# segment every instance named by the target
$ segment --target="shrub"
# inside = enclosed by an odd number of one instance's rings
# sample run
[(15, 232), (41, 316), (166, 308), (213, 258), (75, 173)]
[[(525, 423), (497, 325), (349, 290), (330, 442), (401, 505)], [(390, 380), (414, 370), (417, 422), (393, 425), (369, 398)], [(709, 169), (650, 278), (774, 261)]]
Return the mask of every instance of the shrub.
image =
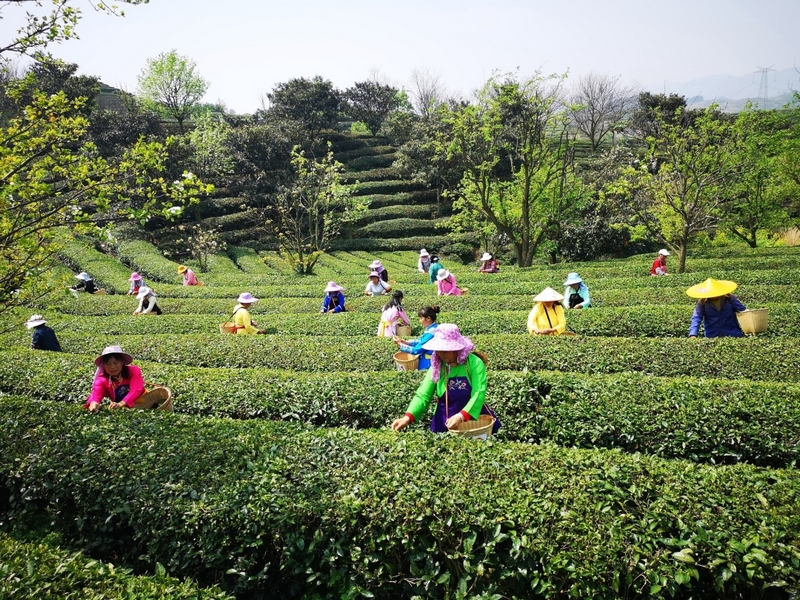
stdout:
[(354, 597), (360, 593), (379, 598), (457, 596), (459, 588), (479, 597), (579, 596), (597, 598), (654, 596), (719, 598), (758, 595), (800, 585), (797, 568), (800, 521), (796, 507), (800, 473), (744, 466), (714, 468), (638, 455), (502, 443), (478, 443), (446, 436), (315, 429), (264, 422), (237, 422), (129, 412), (92, 415), (65, 405), (2, 401), (0, 407), (4, 435), (0, 440), (0, 480), (4, 507), (12, 517), (48, 518), (64, 538), (140, 564), (162, 563), (174, 575), (196, 577), (202, 585), (219, 582), (225, 590), (278, 597)]

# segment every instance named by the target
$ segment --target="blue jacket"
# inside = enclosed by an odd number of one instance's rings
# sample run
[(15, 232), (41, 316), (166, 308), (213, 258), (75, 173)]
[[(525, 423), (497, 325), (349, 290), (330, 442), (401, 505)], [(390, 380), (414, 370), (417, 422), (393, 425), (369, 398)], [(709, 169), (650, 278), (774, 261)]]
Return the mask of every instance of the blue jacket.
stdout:
[(419, 339), (408, 345), (400, 345), (400, 350), (411, 354), (420, 356), (418, 370), (427, 370), (430, 366), (432, 355), (432, 351), (425, 350), (422, 346), (432, 339), (434, 335), (434, 332), (438, 324), (434, 322), (424, 330), (423, 334)]
[(34, 328), (32, 340), (31, 348), (36, 349), (61, 352), (62, 350), (53, 329), (43, 324)]
[(336, 313), (342, 312), (344, 310), (345, 298), (342, 292), (337, 292), (333, 294), (326, 293), (322, 305), (321, 313), (326, 313), (330, 310), (333, 305), (333, 297), (338, 297), (338, 301), (335, 306), (334, 311)]
[(727, 336), (734, 337), (742, 337), (743, 333), (738, 323), (735, 313), (746, 310), (745, 306), (733, 295), (724, 296), (719, 312), (711, 301), (698, 301), (693, 313), (688, 335), (697, 336), (701, 322), (703, 322), (705, 337), (710, 338)]

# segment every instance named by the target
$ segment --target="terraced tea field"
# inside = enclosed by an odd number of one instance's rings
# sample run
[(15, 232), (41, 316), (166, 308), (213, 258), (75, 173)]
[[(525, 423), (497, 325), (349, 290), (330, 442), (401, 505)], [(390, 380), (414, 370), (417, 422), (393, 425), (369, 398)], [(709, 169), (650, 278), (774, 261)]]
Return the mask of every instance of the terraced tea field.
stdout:
[[(444, 259), (468, 295), (441, 299), (417, 268), (415, 252), (339, 252), (322, 257), (314, 276), (297, 277), (280, 258), (237, 247), (213, 258), (202, 287), (181, 287), (176, 265), (145, 241), (122, 243), (118, 260), (76, 240), (65, 248), (57, 278), (85, 269), (111, 296), (53, 294), (40, 305), (8, 314), (0, 343), (0, 516), (13, 538), (0, 538), (0, 597), (22, 557), (30, 555), (52, 576), (67, 553), (80, 566), (95, 558), (133, 570), (125, 576), (151, 590), (171, 585), (182, 594), (246, 598), (637, 598), (795, 598), (800, 590), (800, 478), (796, 469), (800, 444), (800, 252), (793, 249), (727, 250), (689, 259), (688, 274), (649, 278), (652, 257), (519, 269), (488, 275)], [(418, 307), (440, 304), (439, 322), (456, 323), (489, 357), (488, 399), (504, 425), (492, 442), (483, 443), (427, 432), (428, 418), (399, 434), (388, 427), (404, 411), (423, 374), (395, 370), (392, 341), (375, 337), (383, 298), (364, 297), (367, 266), (376, 257), (385, 264), (415, 326)], [(143, 370), (146, 380), (170, 386), (176, 413), (124, 411), (91, 415), (79, 408), (91, 389), (94, 357), (109, 344), (121, 344)], [(756, 338), (707, 340), (686, 338), (694, 303), (683, 290), (709, 277), (738, 281), (737, 296), (750, 308), (769, 307), (769, 330)], [(566, 315), (575, 337), (532, 337), (524, 329), (533, 296), (547, 286), (560, 290), (567, 271), (578, 271), (591, 290), (594, 308)], [(244, 290), (262, 299), (250, 310), (267, 335), (230, 337), (217, 331)], [(21, 324), (33, 312), (43, 312), (66, 352), (59, 354), (29, 350), (30, 334)], [(158, 295), (162, 316), (132, 316), (137, 301), (125, 294), (131, 269), (140, 272)], [(336, 315), (318, 314), (327, 281), (344, 285), (348, 312)], [(17, 541), (26, 531), (32, 540), (50, 536), (47, 548)], [(85, 585), (96, 586), (104, 574), (91, 573)]]

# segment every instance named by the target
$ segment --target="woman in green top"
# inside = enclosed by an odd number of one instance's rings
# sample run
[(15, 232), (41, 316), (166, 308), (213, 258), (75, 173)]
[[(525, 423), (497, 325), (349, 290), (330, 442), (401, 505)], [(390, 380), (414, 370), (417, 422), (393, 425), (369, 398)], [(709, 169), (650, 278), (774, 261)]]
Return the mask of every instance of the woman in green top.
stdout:
[(441, 265), (439, 256), (434, 255), (430, 257), (431, 263), (428, 271), (429, 277), (429, 283), (434, 284), (438, 282), (436, 276), (439, 270), (443, 268), (443, 265)]
[[(410, 403), (405, 415), (393, 422), (392, 429), (399, 431), (420, 418), (424, 413), (431, 399), (436, 395), (437, 405), (430, 427), (433, 432), (442, 433), (457, 426), (461, 422), (477, 419), (480, 414), (494, 415), (485, 404), (487, 382), (486, 369), (483, 359), (478, 355), (473, 353), (474, 345), (470, 339), (461, 335), (457, 326), (453, 324), (441, 324), (436, 329), (432, 340), (423, 345), (424, 349), (434, 351), (430, 367)], [(500, 422), (496, 419), (493, 432), (500, 428)]]

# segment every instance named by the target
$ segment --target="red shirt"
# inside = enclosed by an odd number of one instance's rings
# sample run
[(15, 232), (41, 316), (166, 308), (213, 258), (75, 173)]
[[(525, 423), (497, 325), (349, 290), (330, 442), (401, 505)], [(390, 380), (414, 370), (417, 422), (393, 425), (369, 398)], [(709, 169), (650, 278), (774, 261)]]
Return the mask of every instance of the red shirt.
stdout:
[(650, 271), (650, 275), (666, 275), (667, 271), (666, 261), (664, 255), (659, 255), (654, 261)]

